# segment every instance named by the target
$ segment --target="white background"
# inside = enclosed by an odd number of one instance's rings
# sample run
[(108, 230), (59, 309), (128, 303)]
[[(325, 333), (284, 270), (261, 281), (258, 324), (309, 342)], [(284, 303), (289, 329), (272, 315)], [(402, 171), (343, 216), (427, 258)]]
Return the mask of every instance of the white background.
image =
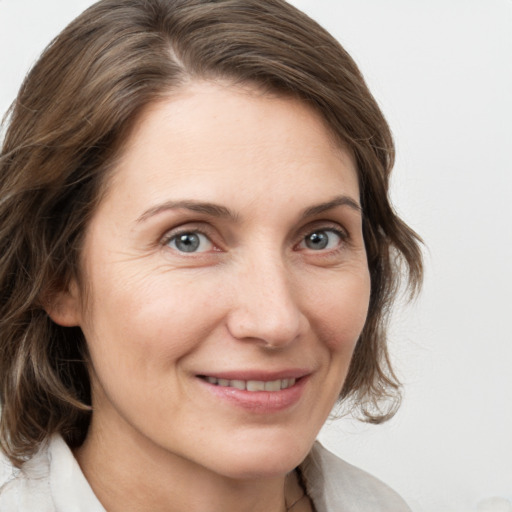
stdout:
[[(494, 496), (512, 500), (512, 336), (509, 331), (512, 317), (512, 0), (296, 0), (292, 1), (332, 32), (356, 59), (395, 132), (398, 154), (393, 183), (393, 197), (396, 209), (419, 232), (426, 242), (426, 280), (423, 294), (414, 305), (399, 310), (392, 325), (391, 351), (405, 386), (405, 402), (396, 418), (384, 426), (367, 426), (345, 419), (330, 423), (321, 434), (322, 441), (343, 458), (374, 473), (401, 493), (416, 512), (463, 512), (476, 510), (498, 512), (509, 510), (504, 501), (485, 501)], [(5, 112), (29, 66), (52, 37), (91, 2), (86, 0), (0, 0), (0, 111)]]

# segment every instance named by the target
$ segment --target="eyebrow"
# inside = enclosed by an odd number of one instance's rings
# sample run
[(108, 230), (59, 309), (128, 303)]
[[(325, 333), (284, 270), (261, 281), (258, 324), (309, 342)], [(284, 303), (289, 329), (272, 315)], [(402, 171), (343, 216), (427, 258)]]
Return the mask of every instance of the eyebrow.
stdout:
[(238, 215), (225, 207), (214, 203), (196, 201), (194, 200), (181, 200), (179, 201), (168, 201), (147, 210), (137, 219), (137, 222), (142, 222), (153, 216), (157, 215), (163, 211), (179, 209), (186, 209), (198, 213), (220, 218), (228, 218), (234, 220), (238, 220)]
[[(143, 222), (152, 217), (167, 210), (184, 209), (198, 213), (219, 218), (226, 218), (235, 221), (239, 220), (239, 215), (228, 208), (214, 203), (191, 200), (181, 200), (177, 201), (168, 201), (147, 210), (137, 219), (137, 222)], [(303, 219), (320, 214), (340, 206), (346, 206), (358, 212), (362, 213), (362, 209), (358, 202), (347, 195), (338, 196), (327, 202), (312, 206), (304, 210), (301, 215)]]
[(347, 206), (352, 209), (362, 214), (362, 208), (358, 202), (352, 198), (345, 195), (338, 196), (327, 202), (312, 206), (304, 210), (302, 214), (302, 219), (309, 217), (315, 216), (340, 206)]

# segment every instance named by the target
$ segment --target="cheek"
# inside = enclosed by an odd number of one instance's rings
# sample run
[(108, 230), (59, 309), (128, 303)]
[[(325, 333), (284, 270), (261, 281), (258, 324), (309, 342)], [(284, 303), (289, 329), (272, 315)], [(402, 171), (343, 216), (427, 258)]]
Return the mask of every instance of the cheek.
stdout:
[(139, 371), (150, 372), (156, 367), (166, 367), (195, 348), (197, 344), (208, 335), (217, 320), (211, 288), (198, 279), (178, 277), (174, 272), (156, 273), (149, 277), (146, 273), (126, 272), (107, 272), (101, 271), (94, 275), (93, 287), (83, 328), (94, 364), (120, 366), (129, 371)]
[(368, 269), (364, 267), (357, 272), (345, 274), (342, 278), (329, 280), (322, 286), (317, 289), (315, 300), (315, 320), (317, 331), (321, 332), (321, 338), (329, 349), (333, 352), (340, 352), (344, 355), (351, 355), (365, 324), (368, 312), (370, 293), (370, 279)]

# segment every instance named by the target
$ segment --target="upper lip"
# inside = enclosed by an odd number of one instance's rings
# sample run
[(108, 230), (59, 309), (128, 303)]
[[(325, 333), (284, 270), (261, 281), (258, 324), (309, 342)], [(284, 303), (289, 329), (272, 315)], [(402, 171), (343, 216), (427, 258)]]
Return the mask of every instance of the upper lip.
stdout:
[(241, 370), (212, 371), (196, 374), (201, 377), (213, 377), (219, 379), (250, 381), (261, 381), (268, 382), (283, 379), (289, 379), (293, 378), (298, 379), (310, 374), (311, 370), (300, 368), (289, 368), (275, 371), (263, 370), (251, 370), (253, 369)]

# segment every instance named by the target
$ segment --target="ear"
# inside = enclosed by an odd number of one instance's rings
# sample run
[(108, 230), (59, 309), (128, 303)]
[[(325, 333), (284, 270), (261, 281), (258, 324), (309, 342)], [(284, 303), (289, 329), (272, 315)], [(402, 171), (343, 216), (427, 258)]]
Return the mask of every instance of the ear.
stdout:
[(80, 325), (81, 315), (79, 289), (76, 282), (72, 281), (66, 289), (54, 292), (49, 295), (44, 302), (44, 309), (52, 320), (57, 324), (64, 327), (72, 327)]

